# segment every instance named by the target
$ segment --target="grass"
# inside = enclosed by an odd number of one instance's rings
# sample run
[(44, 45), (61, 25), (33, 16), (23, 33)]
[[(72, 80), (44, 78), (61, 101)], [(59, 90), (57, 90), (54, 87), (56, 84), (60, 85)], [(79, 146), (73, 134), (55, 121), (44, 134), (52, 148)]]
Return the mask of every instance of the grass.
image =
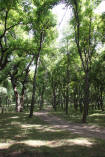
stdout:
[(0, 157), (84, 157), (105, 157), (105, 141), (97, 139), (91, 138), (85, 138), (85, 137), (73, 134), (68, 131), (62, 131), (50, 125), (49, 125), (42, 121), (38, 118), (34, 116), (33, 118), (29, 119), (27, 113), (6, 113), (2, 115), (0, 115)]
[[(100, 127), (105, 127), (105, 111), (97, 110), (95, 111), (93, 112), (95, 113), (90, 112), (87, 118), (87, 121), (88, 125), (93, 125), (93, 124)], [(63, 111), (59, 110), (61, 111), (58, 110), (56, 113), (54, 110), (51, 110), (50, 114), (53, 114), (60, 117), (61, 118), (73, 123), (82, 123), (82, 114), (78, 111), (76, 112), (72, 110), (72, 112), (71, 110), (67, 116)]]
[(90, 113), (88, 117), (88, 123), (90, 124), (94, 124), (98, 126), (105, 127), (105, 111), (95, 111), (94, 113)]

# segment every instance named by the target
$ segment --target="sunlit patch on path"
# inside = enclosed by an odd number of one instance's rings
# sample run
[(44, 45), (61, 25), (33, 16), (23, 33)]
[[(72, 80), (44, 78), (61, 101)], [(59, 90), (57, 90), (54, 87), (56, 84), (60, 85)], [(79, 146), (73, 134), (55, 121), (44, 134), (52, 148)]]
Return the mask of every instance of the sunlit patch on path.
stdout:
[(69, 145), (67, 146), (77, 145), (84, 146), (84, 145), (88, 147), (91, 147), (94, 143), (94, 142), (88, 139), (84, 138), (78, 138), (74, 139), (69, 139), (55, 140), (50, 141), (46, 140), (48, 141), (34, 140), (27, 140), (23, 142), (22, 143), (32, 146), (37, 147), (44, 146), (53, 147), (51, 148), (63, 146)]
[(84, 135), (86, 137), (91, 137), (103, 139), (105, 140), (105, 128), (100, 128), (95, 126), (95, 125), (79, 124), (73, 123), (75, 124), (71, 123), (67, 122), (68, 121), (63, 120), (60, 118), (53, 115), (49, 115), (49, 112), (48, 111), (44, 111), (42, 112), (38, 112), (34, 113), (34, 115), (40, 118), (46, 122), (50, 125), (53, 126), (53, 130), (55, 127), (55, 129), (66, 130), (70, 131), (70, 132), (75, 134)]
[(36, 147), (46, 146), (49, 147), (54, 148), (64, 146), (69, 146), (78, 145), (83, 146), (85, 145), (87, 147), (91, 147), (95, 142), (89, 139), (85, 138), (77, 138), (73, 139), (67, 139), (55, 140), (49, 141), (51, 140), (42, 141), (44, 140), (26, 140), (18, 142), (13, 141), (15, 142), (5, 143), (0, 143), (0, 149), (7, 149), (11, 146), (15, 144), (25, 144), (29, 146)]

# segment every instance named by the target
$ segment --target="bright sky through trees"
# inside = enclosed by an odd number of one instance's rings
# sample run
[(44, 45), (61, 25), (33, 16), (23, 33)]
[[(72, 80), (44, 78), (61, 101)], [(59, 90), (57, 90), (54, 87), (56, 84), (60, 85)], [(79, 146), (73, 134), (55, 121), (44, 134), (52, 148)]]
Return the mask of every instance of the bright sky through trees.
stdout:
[(100, 13), (105, 12), (105, 0), (103, 0), (98, 7), (97, 6), (96, 13), (102, 14)]
[(62, 33), (65, 28), (65, 27), (68, 23), (72, 13), (72, 10), (71, 9), (66, 7), (65, 4), (60, 4), (58, 5), (53, 8), (53, 12), (57, 17), (57, 27), (59, 34), (58, 40), (60, 40), (62, 37)]
[[(57, 17), (57, 27), (59, 34), (58, 40), (60, 40), (62, 37), (63, 30), (64, 30), (66, 26), (69, 21), (70, 18), (72, 14), (72, 10), (71, 9), (66, 7), (65, 4), (60, 4), (58, 5), (53, 8), (53, 12)], [(95, 11), (96, 13), (100, 14), (105, 11), (105, 0), (103, 0), (100, 4)]]

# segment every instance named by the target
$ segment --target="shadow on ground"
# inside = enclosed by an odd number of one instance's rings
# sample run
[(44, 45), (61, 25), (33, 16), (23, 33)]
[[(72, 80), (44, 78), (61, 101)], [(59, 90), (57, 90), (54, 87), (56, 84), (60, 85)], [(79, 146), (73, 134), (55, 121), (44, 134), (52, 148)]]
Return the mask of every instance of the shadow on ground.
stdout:
[(85, 137), (73, 134), (67, 131), (62, 131), (52, 126), (47, 124), (36, 117), (34, 117), (31, 119), (29, 119), (27, 114), (21, 113), (14, 114), (13, 113), (9, 114), (0, 115), (0, 157), (78, 157), (89, 157), (105, 157), (105, 141), (89, 138), (85, 138)]

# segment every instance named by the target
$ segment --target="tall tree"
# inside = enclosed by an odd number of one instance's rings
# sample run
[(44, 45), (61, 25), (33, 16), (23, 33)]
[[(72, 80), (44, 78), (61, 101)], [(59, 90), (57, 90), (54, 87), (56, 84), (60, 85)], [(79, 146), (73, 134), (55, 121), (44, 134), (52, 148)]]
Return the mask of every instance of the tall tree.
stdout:
[(74, 0), (69, 1), (67, 2), (70, 3), (73, 9), (74, 16), (72, 22), (73, 28), (74, 26), (75, 36), (75, 41), (77, 48), (81, 61), (83, 69), (85, 74), (85, 78), (84, 79), (85, 83), (84, 94), (85, 92), (84, 99), (84, 109), (83, 118), (83, 122), (86, 122), (86, 118), (88, 114), (89, 98), (89, 85), (90, 87), (89, 78), (89, 73), (91, 69), (92, 61), (92, 57), (94, 53), (96, 50), (97, 42), (97, 38), (96, 27), (94, 19), (94, 10), (96, 6), (97, 5), (94, 5), (96, 1), (92, 1), (92, 2), (89, 0), (90, 1), (85, 0), (87, 1), (80, 0), (78, 1)]
[(33, 77), (33, 86), (32, 99), (31, 104), (30, 113), (29, 117), (32, 117), (33, 115), (34, 106), (35, 100), (36, 82), (36, 78), (37, 74), (38, 66), (40, 60), (40, 56), (42, 51), (45, 46), (46, 48), (46, 42), (48, 45), (48, 43), (51, 39), (51, 35), (52, 35), (51, 31), (54, 32), (53, 28), (55, 25), (55, 20), (54, 20), (52, 15), (49, 9), (52, 7), (52, 3), (50, 4), (46, 2), (48, 1), (42, 2), (44, 1), (40, 1), (40, 3), (35, 2), (37, 8), (34, 10), (35, 22), (33, 24), (33, 29), (35, 37), (36, 48), (36, 52), (37, 56), (35, 60), (34, 79)]

